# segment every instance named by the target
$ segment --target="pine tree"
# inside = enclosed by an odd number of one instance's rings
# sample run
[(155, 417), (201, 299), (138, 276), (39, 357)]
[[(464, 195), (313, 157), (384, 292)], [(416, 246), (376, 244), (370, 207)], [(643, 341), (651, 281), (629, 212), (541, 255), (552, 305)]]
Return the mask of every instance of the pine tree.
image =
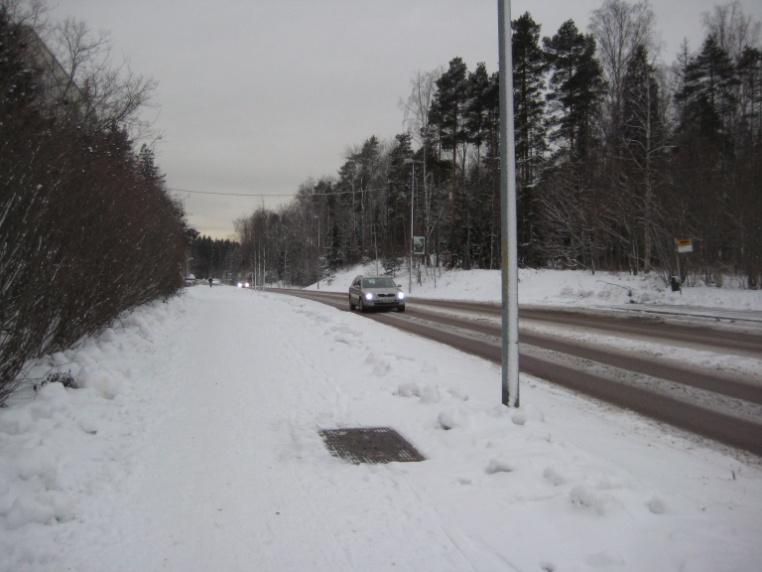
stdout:
[(537, 172), (546, 150), (544, 117), (545, 105), (543, 94), (545, 87), (544, 75), (546, 64), (543, 52), (539, 45), (540, 25), (534, 22), (529, 13), (526, 13), (513, 23), (513, 75), (516, 149), (517, 159), (517, 177), (521, 185), (525, 187), (531, 186), (536, 180)]
[(477, 176), (481, 157), (481, 150), (488, 137), (489, 123), (489, 117), (490, 79), (484, 63), (480, 61), (477, 65), (475, 70), (468, 75), (468, 98), (464, 113), (465, 120), (464, 125), (466, 140), (476, 147), (477, 154)]
[(747, 46), (741, 52), (736, 65), (736, 72), (739, 83), (738, 90), (738, 122), (735, 135), (735, 161), (734, 168), (735, 176), (731, 189), (731, 199), (730, 203), (734, 234), (734, 242), (741, 247), (737, 249), (738, 267), (747, 275), (747, 283), (750, 288), (762, 288), (762, 238), (759, 232), (760, 220), (762, 220), (762, 194), (759, 189), (762, 172), (762, 50)]
[(344, 246), (348, 261), (355, 264), (360, 260), (359, 241), (359, 229), (357, 212), (361, 194), (358, 182), (358, 164), (350, 155), (339, 170), (339, 180), (337, 184), (337, 190), (343, 193), (339, 198), (339, 202), (347, 228)]
[(554, 241), (555, 245), (543, 245), (547, 253), (569, 265), (580, 265), (595, 271), (601, 264), (600, 257), (610, 250), (606, 241), (611, 214), (600, 175), (602, 168), (599, 149), (601, 142), (597, 130), (600, 106), (604, 87), (601, 68), (595, 57), (595, 42), (591, 36), (585, 36), (578, 31), (572, 20), (563, 23), (555, 36), (543, 40), (550, 69), (549, 92), (547, 98), (551, 115), (549, 122), (552, 129), (548, 138), (557, 146), (553, 166), (544, 178), (538, 197), (542, 204), (543, 214), (542, 228), (547, 241)]
[(732, 262), (734, 248), (740, 247), (733, 242), (735, 219), (732, 213), (732, 197), (735, 191), (735, 168), (736, 152), (734, 141), (737, 79), (732, 60), (711, 34), (706, 38), (699, 53), (687, 61), (684, 68), (682, 89), (674, 96), (680, 117), (675, 136), (678, 149), (675, 159), (675, 188), (677, 201), (691, 206), (684, 227), (703, 241), (700, 258), (708, 277), (718, 265)]
[(489, 140), (494, 126), (494, 94), (491, 80), (484, 63), (480, 61), (472, 73), (468, 74), (468, 98), (465, 110), (465, 129), (466, 139), (476, 151), (475, 161), (469, 166), (468, 180), (465, 185), (466, 192), (456, 196), (456, 207), (462, 223), (455, 234), (466, 267), (481, 266), (484, 262), (483, 252), (487, 251), (482, 244), (489, 240), (487, 236), (489, 232), (491, 214), (490, 189), (487, 181), (483, 181), (482, 166), (482, 149)]
[[(458, 150), (462, 145), (462, 159), (465, 167), (466, 148), (465, 111), (468, 94), (467, 66), (459, 56), (451, 60), (448, 68), (436, 82), (437, 88), (429, 117), (430, 123), (436, 130), (441, 150), (452, 152), (450, 181), (448, 222), (450, 230), (449, 249), (454, 252), (458, 246), (454, 232), (462, 215), (455, 204), (458, 185)], [(461, 189), (465, 178), (465, 169), (462, 169)]]
[(468, 94), (467, 66), (459, 56), (451, 60), (448, 68), (439, 78), (436, 82), (437, 89), (434, 98), (429, 118), (431, 125), (435, 127), (442, 150), (453, 152), (453, 179), (457, 168), (457, 147), (466, 141), (465, 116), (465, 110)]
[(581, 34), (572, 20), (567, 20), (552, 38), (544, 38), (543, 42), (551, 72), (550, 81), (550, 91), (547, 96), (552, 114), (551, 123), (552, 128), (551, 140), (567, 148), (572, 157), (585, 158), (592, 146), (595, 135), (595, 123), (597, 119), (604, 86), (601, 67), (595, 57), (595, 42), (592, 36)]
[(361, 257), (368, 257), (370, 253), (371, 235), (371, 221), (372, 217), (371, 206), (371, 193), (367, 192), (372, 190), (379, 174), (380, 162), (380, 144), (377, 136), (371, 136), (363, 144), (359, 152), (355, 153), (351, 157), (355, 164), (355, 173), (356, 187), (359, 192), (359, 199), (356, 205), (356, 210), (359, 210), (357, 222), (357, 246)]
[(740, 97), (739, 105), (742, 125), (739, 132), (746, 145), (762, 145), (762, 52), (759, 48), (746, 47), (739, 58), (736, 68), (740, 86), (739, 93)]
[(538, 240), (536, 223), (537, 219), (537, 203), (534, 198), (534, 190), (547, 149), (546, 140), (546, 128), (544, 119), (545, 105), (543, 94), (545, 87), (544, 74), (546, 66), (544, 54), (539, 45), (540, 27), (527, 12), (512, 23), (513, 32), (512, 41), (516, 160), (518, 196), (518, 207), (519, 259), (526, 263), (533, 264), (539, 263), (535, 246)]
[(713, 36), (708, 36), (704, 42), (701, 52), (687, 63), (684, 73), (682, 89), (675, 95), (680, 111), (679, 131), (686, 135), (697, 136), (710, 140), (720, 140), (726, 152), (730, 151), (727, 137), (730, 126), (729, 121), (736, 104), (734, 88), (738, 82), (733, 65), (726, 51), (722, 49)]
[(410, 133), (402, 133), (395, 136), (395, 144), (392, 148), (390, 155), (388, 179), (388, 191), (385, 216), (389, 242), (385, 245), (384, 252), (401, 256), (406, 250), (406, 243), (409, 239), (409, 212), (411, 185), (411, 165), (405, 162), (413, 157)]

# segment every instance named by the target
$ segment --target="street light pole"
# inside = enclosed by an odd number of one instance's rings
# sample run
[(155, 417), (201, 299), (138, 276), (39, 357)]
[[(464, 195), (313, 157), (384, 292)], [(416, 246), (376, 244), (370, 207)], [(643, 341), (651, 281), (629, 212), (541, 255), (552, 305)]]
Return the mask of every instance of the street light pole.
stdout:
[(414, 207), (415, 185), (415, 161), (411, 160), (412, 164), (412, 182), (411, 187), (410, 210), (410, 239), (409, 262), (409, 287), (408, 294), (412, 293), (413, 256), (414, 226)]
[(411, 181), (410, 214), (410, 238), (409, 261), (409, 285), (408, 294), (412, 293), (413, 258), (414, 238), (414, 207), (415, 185), (416, 181), (415, 176), (415, 164), (422, 162), (407, 157), (403, 162), (403, 164), (412, 164)]
[(501, 183), (501, 245), (502, 293), (502, 403), (509, 407), (519, 407), (518, 300), (517, 252), (517, 224), (516, 201), (514, 123), (513, 100), (511, 16), (510, 0), (498, 0), (499, 36), (499, 92), (500, 114), (500, 161)]
[(377, 230), (375, 222), (372, 227), (373, 231), (374, 247), (375, 258), (376, 272), (376, 276), (379, 276), (379, 262), (378, 258), (377, 239)]
[(319, 215), (315, 215), (315, 219), (317, 220), (317, 261), (318, 271), (317, 286), (317, 290), (321, 289), (320, 288), (320, 277), (321, 273), (320, 260), (320, 219)]

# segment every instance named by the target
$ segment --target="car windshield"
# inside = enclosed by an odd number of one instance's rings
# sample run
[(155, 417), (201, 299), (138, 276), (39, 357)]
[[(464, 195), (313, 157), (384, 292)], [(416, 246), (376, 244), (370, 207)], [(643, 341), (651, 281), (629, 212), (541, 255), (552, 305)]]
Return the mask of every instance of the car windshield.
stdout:
[(362, 287), (367, 288), (395, 288), (396, 286), (392, 278), (386, 277), (376, 277), (374, 278), (364, 278), (362, 281)]

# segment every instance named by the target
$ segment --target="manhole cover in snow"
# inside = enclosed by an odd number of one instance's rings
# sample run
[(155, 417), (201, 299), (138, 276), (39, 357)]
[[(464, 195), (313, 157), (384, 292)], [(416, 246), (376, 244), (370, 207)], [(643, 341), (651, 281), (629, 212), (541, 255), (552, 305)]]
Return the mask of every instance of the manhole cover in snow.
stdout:
[(426, 460), (412, 445), (393, 429), (386, 427), (373, 427), (369, 428), (354, 428), (323, 430), (319, 432), (331, 454), (356, 464), (363, 463), (416, 462)]

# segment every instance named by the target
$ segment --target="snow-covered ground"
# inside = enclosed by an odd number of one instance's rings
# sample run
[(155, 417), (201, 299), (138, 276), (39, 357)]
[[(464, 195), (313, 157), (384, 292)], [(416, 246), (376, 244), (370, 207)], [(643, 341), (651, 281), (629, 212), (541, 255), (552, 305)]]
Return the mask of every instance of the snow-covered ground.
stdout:
[[(671, 305), (705, 309), (750, 310), (762, 312), (762, 290), (753, 291), (743, 288), (739, 278), (726, 278), (722, 287), (701, 285), (685, 286), (681, 292), (672, 292), (658, 273), (634, 275), (603, 272), (592, 273), (585, 271), (521, 269), (519, 273), (519, 303), (529, 305), (542, 304), (606, 307), (632, 304), (645, 305)], [(499, 270), (441, 271), (434, 275), (433, 269), (428, 272), (422, 271), (420, 286), (415, 277), (411, 294), (416, 297), (486, 301), (501, 301), (501, 274)], [(356, 266), (336, 273), (320, 283), (324, 290), (345, 291), (356, 274), (376, 274), (376, 266), (374, 262), (362, 266)], [(407, 269), (403, 268), (395, 277), (407, 292), (409, 283)], [(307, 289), (318, 288), (316, 283)], [(383, 273), (383, 266), (378, 269)]]
[[(524, 376), (520, 411), (500, 407), (500, 371), (494, 364), (308, 300), (226, 287), (194, 287), (181, 298), (135, 310), (112, 329), (37, 364), (30, 375), (40, 374), (52, 365), (72, 373), (84, 389), (66, 389), (57, 383), (19, 393), (7, 409), (0, 410), (0, 571), (179, 571), (526, 570), (673, 570), (712, 571), (757, 569), (762, 561), (762, 468), (759, 461)], [(379, 425), (395, 427), (427, 457), (426, 462), (354, 466), (329, 455), (318, 434), (318, 429)]]

